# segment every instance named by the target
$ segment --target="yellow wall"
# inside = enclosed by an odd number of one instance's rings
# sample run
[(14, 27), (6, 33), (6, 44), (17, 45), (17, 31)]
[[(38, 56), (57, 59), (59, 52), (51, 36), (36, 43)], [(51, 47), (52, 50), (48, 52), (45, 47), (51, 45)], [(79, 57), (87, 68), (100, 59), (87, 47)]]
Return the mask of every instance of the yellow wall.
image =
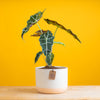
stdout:
[(58, 31), (56, 35), (56, 41), (60, 41), (65, 43), (67, 47), (65, 47), (61, 45), (54, 45), (53, 50), (55, 56), (54, 60), (53, 65), (66, 66), (69, 68), (69, 85), (100, 85), (100, 0), (47, 0), (0, 0), (0, 86), (30, 86), (35, 85), (35, 67), (45, 65), (45, 63), (41, 56), (39, 60), (35, 65), (34, 62), (34, 58), (37, 52), (41, 50), (41, 48), (38, 41), (38, 38), (33, 38), (29, 36), (34, 33), (38, 28), (36, 25), (32, 27), (28, 33), (24, 35), (24, 41), (22, 40), (20, 35), (21, 35), (22, 30), (26, 25), (26, 21), (29, 19), (30, 15), (31, 15), (39, 11), (43, 11), (45, 7), (47, 9), (46, 10), (42, 18), (39, 23), (43, 29), (50, 29), (53, 33), (55, 30), (55, 26), (49, 25), (45, 22), (44, 22), (43, 18), (49, 18), (53, 20), (55, 20), (62, 24), (67, 28), (73, 29), (71, 30), (78, 35), (82, 42), (82, 44), (79, 44), (71, 35), (67, 34), (64, 30), (58, 29)]

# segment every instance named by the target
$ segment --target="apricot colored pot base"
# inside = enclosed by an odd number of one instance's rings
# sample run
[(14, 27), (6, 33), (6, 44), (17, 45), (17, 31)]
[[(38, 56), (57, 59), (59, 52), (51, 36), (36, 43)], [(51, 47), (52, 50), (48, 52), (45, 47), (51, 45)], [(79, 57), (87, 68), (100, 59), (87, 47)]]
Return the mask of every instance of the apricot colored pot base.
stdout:
[(53, 94), (62, 93), (66, 91), (66, 89), (54, 89), (42, 88), (36, 88), (38, 92), (43, 93), (48, 93)]

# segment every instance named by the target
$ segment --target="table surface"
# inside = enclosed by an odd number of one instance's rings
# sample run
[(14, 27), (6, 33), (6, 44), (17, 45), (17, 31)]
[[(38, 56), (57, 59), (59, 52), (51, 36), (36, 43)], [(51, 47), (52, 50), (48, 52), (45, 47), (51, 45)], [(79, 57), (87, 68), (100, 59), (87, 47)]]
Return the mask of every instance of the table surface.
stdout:
[(38, 93), (35, 88), (34, 86), (0, 86), (0, 100), (36, 100), (40, 99), (41, 100), (50, 100), (48, 99), (57, 100), (57, 99), (61, 100), (65, 99), (66, 100), (100, 100), (100, 86), (69, 86), (65, 93), (59, 94), (46, 94)]

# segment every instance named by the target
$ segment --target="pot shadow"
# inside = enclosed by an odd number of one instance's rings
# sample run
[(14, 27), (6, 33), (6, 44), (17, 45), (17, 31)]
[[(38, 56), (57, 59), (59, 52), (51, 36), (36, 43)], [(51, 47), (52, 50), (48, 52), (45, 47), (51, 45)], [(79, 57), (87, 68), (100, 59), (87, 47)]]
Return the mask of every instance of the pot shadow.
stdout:
[(14, 89), (15, 92), (22, 93), (28, 93), (37, 94), (39, 92), (34, 88), (18, 88)]

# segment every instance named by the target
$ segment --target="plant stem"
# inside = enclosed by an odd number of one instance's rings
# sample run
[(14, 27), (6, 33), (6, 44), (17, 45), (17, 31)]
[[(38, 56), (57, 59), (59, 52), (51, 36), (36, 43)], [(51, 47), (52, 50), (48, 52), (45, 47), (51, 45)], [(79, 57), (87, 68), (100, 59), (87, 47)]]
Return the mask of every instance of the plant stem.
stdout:
[[(43, 32), (39, 24), (37, 23), (39, 22), (36, 23), (42, 34), (43, 34)], [(44, 36), (46, 37), (45, 34)]]
[(58, 27), (57, 27), (54, 33), (54, 38), (55, 36), (55, 35), (58, 29)]
[(42, 34), (43, 34), (42, 30), (38, 23), (36, 23), (40, 30)]

